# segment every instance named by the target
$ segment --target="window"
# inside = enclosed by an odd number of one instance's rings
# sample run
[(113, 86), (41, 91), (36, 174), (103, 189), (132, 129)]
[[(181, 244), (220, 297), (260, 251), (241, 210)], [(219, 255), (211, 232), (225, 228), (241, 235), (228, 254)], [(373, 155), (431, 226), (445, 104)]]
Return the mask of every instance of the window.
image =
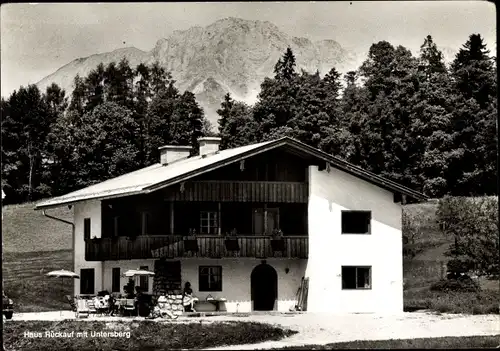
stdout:
[[(143, 292), (147, 292), (149, 289), (149, 277), (147, 276), (142, 276), (142, 274), (139, 278), (139, 285), (140, 287)], [(149, 270), (148, 266), (142, 266), (141, 265), (140, 270)]]
[(80, 272), (80, 294), (93, 294), (95, 293), (94, 289), (95, 277), (94, 269), (93, 268), (91, 269), (81, 269)]
[(341, 224), (342, 234), (371, 234), (371, 211), (342, 211)]
[(214, 211), (201, 211), (200, 214), (200, 234), (218, 234), (218, 213)]
[[(257, 235), (261, 235), (265, 234), (269, 235), (273, 233), (273, 230), (280, 228), (279, 221), (279, 208), (255, 208), (253, 212), (253, 233)], [(267, 213), (267, 227), (265, 227), (265, 221), (266, 211)]]
[(371, 267), (342, 266), (342, 289), (371, 289)]
[(222, 266), (199, 266), (199, 291), (222, 291)]
[(120, 217), (118, 216), (114, 216), (113, 219), (113, 235), (114, 237), (118, 237), (120, 233), (119, 229), (120, 221)]
[(113, 268), (112, 271), (112, 292), (117, 292), (119, 293), (121, 291), (120, 286), (120, 269), (119, 267), (117, 268)]
[(150, 229), (151, 221), (151, 213), (147, 212), (141, 212), (141, 234), (144, 235), (150, 234), (151, 228)]
[(84, 221), (84, 240), (87, 240), (91, 238), (91, 219), (89, 218), (85, 218)]

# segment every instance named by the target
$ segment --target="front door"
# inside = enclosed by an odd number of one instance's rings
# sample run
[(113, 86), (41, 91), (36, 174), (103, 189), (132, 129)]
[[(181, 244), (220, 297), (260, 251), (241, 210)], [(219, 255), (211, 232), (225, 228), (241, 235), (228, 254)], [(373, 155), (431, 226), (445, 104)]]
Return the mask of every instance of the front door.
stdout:
[(254, 268), (251, 274), (251, 298), (253, 302), (253, 311), (269, 311), (274, 310), (275, 303), (277, 298), (277, 274), (275, 269), (271, 266), (265, 263), (259, 265)]

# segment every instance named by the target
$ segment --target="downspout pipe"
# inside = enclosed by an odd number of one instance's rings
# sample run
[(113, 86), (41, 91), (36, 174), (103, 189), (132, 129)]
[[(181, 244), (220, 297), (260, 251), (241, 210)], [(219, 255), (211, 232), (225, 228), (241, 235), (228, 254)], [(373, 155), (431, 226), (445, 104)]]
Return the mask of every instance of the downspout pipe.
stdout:
[(75, 267), (75, 251), (74, 253), (75, 245), (75, 224), (72, 222), (59, 218), (52, 216), (46, 213), (46, 210), (42, 210), (42, 213), (44, 216), (54, 220), (59, 221), (63, 223), (68, 224), (72, 226), (72, 251), (73, 259), (72, 270), (74, 273)]

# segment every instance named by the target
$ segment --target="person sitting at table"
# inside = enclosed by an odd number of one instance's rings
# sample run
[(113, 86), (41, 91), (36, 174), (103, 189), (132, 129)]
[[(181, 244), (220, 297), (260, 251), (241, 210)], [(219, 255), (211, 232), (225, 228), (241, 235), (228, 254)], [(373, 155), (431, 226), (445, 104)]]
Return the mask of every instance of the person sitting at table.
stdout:
[(138, 286), (136, 286), (135, 289), (135, 293), (134, 302), (135, 312), (138, 313), (139, 307), (139, 303), (141, 302), (142, 294), (141, 288)]
[(198, 299), (192, 295), (193, 293), (190, 282), (186, 282), (185, 285), (183, 292), (183, 298), (182, 302), (184, 307), (185, 312), (196, 312), (194, 308), (194, 302), (199, 300)]

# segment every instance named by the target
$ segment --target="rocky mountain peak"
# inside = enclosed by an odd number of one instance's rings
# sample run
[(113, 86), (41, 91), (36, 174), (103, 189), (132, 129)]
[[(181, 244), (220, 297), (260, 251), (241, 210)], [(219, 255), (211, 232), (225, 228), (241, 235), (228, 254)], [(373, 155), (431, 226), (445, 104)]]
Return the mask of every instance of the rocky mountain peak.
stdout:
[(324, 74), (334, 66), (341, 72), (345, 66), (352, 65), (352, 59), (349, 53), (333, 40), (325, 40), (314, 42), (307, 38), (292, 37), (282, 31), (275, 25), (269, 21), (250, 20), (234, 17), (220, 19), (205, 27), (195, 26), (185, 30), (176, 30), (166, 38), (159, 39), (152, 51), (144, 52), (135, 48), (123, 48), (107, 53), (98, 54), (71, 62), (38, 83), (42, 89), (54, 82), (60, 85), (69, 93), (72, 89), (72, 83), (75, 75), (85, 76), (101, 62), (106, 65), (114, 61), (118, 62), (122, 57), (126, 57), (133, 68), (140, 63), (151, 63), (157, 60), (171, 73), (181, 91), (188, 89), (194, 92), (210, 121), (215, 124), (218, 118), (215, 112), (219, 107), (224, 95), (229, 91), (235, 99), (251, 103), (255, 101), (260, 84), (266, 76), (272, 76), (274, 66), (287, 47), (291, 47), (297, 59), (297, 68), (313, 72), (317, 70)]

